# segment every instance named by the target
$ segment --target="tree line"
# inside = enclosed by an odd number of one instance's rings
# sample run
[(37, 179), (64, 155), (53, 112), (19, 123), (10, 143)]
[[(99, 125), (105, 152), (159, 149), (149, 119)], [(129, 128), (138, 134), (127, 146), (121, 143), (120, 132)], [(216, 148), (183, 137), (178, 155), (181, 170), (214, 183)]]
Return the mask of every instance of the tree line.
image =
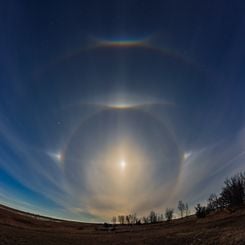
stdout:
[[(151, 211), (148, 216), (144, 216), (140, 218), (138, 217), (137, 217), (136, 213), (127, 215), (112, 216), (112, 223), (115, 224), (117, 223), (122, 224), (126, 224), (130, 225), (137, 224), (145, 224), (161, 222), (165, 220), (167, 221), (171, 221), (173, 217), (174, 211), (174, 209), (172, 208), (166, 208), (165, 213), (163, 214), (159, 214), (154, 211)], [(189, 208), (188, 203), (184, 203), (181, 199), (178, 203), (178, 207), (177, 207), (180, 212), (180, 216), (182, 217), (190, 215), (189, 214)]]
[(225, 209), (232, 211), (245, 205), (245, 172), (240, 172), (232, 177), (228, 178), (224, 181), (224, 185), (221, 192), (218, 195), (213, 193), (210, 195), (207, 201), (207, 205), (206, 206), (199, 204), (195, 207), (196, 211), (196, 215), (198, 218), (202, 218), (209, 214), (211, 212), (217, 211)]
[[(224, 181), (224, 186), (221, 191), (219, 195), (212, 193), (209, 197), (207, 201), (207, 205), (201, 205), (200, 203), (195, 206), (195, 213), (198, 218), (203, 218), (211, 212), (220, 210), (227, 209), (232, 211), (234, 208), (238, 208), (245, 205), (245, 173), (240, 172), (232, 177), (228, 178)], [(165, 220), (170, 222), (173, 218), (174, 212), (174, 208), (166, 208), (164, 214), (159, 214), (154, 211), (151, 211), (148, 216), (144, 216), (139, 218), (135, 213), (127, 215), (120, 215), (112, 217), (112, 223), (126, 224), (130, 225), (137, 224), (147, 224), (161, 222)], [(189, 206), (187, 202), (180, 200), (177, 205), (178, 210), (181, 218), (190, 214)]]

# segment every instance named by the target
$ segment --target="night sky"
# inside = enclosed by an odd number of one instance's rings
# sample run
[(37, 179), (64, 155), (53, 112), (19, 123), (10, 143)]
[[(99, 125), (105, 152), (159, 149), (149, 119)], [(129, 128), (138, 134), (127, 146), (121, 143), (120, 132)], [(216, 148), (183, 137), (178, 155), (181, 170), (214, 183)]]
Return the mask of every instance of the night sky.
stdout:
[(167, 207), (176, 208), (178, 200), (184, 200), (191, 208), (198, 202), (205, 202), (210, 194), (219, 192), (225, 178), (244, 170), (245, 156), (245, 14), (245, 1), (169, 1), (159, 0), (147, 1), (141, 0), (107, 1), (40, 1), (0, 1), (0, 191), (0, 203), (26, 211), (61, 218), (95, 222), (109, 220), (114, 215), (136, 212), (139, 216), (147, 214), (152, 210), (162, 214)]

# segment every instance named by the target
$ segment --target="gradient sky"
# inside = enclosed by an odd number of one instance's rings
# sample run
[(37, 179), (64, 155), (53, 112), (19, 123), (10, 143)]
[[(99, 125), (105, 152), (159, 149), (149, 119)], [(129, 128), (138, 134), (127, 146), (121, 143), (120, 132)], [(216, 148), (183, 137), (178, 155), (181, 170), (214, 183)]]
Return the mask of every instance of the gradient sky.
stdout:
[(145, 1), (141, 0), (107, 1), (40, 1), (0, 1), (0, 198), (0, 203), (31, 212), (63, 218), (94, 222), (108, 220), (114, 215), (136, 212), (139, 216), (147, 214), (152, 210), (163, 213), (166, 207), (176, 207), (178, 199), (188, 202), (190, 206), (205, 201), (212, 192), (219, 192), (225, 178), (244, 169), (245, 155), (245, 80), (245, 27), (245, 1), (165, 1), (161, 0)]

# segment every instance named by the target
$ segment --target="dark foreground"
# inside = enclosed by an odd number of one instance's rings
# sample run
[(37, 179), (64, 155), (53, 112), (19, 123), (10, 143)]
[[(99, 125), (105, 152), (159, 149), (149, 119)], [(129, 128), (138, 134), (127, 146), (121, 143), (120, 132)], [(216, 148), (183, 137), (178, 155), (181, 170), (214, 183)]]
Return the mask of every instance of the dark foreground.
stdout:
[(0, 205), (0, 243), (5, 245), (9, 244), (14, 245), (22, 244), (39, 245), (43, 244), (47, 245), (56, 244), (60, 245), (65, 244), (131, 244), (245, 244), (245, 209), (238, 210), (232, 213), (226, 212), (222, 212), (210, 215), (203, 219), (198, 219), (193, 216), (173, 221), (169, 223), (165, 222), (157, 224), (143, 225), (137, 225), (130, 227), (126, 225), (122, 226), (116, 226), (115, 230), (109, 231), (101, 225), (45, 219), (39, 216), (27, 215), (5, 207)]

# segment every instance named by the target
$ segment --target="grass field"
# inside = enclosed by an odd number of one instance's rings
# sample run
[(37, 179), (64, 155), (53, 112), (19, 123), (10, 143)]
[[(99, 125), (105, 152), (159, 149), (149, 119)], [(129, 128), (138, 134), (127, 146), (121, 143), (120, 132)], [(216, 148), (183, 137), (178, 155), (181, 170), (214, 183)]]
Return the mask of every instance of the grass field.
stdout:
[(129, 225), (116, 225), (114, 229), (107, 229), (101, 224), (93, 224), (56, 220), (17, 211), (0, 205), (0, 243), (5, 245), (9, 244), (13, 245), (24, 244), (30, 245), (53, 244), (63, 245), (61, 244), (106, 244), (245, 244), (245, 209), (243, 208), (231, 213), (227, 211), (212, 214), (207, 217), (202, 219), (197, 219), (194, 215), (181, 219), (174, 220), (170, 222), (165, 222), (154, 224), (127, 226)]

